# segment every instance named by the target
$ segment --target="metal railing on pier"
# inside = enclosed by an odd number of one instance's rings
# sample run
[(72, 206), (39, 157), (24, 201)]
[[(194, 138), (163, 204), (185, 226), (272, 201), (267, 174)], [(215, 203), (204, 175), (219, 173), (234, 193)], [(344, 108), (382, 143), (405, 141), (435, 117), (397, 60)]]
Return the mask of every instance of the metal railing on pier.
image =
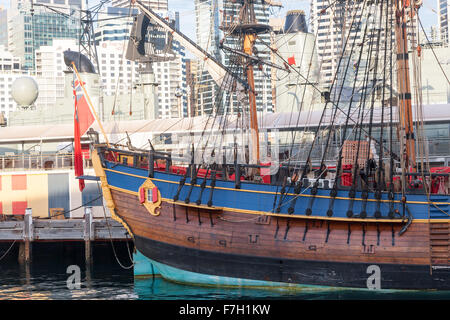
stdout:
[[(29, 170), (44, 170), (67, 169), (72, 169), (74, 165), (74, 155), (71, 153), (61, 153), (57, 154), (30, 154), (0, 155), (0, 170), (6, 171)], [(92, 167), (91, 160), (84, 158), (84, 167), (87, 168)]]

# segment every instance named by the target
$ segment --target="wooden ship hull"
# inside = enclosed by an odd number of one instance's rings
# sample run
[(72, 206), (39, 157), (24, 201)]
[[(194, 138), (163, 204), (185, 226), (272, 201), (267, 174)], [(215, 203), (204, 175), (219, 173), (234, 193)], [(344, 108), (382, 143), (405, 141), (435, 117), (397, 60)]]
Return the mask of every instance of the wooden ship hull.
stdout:
[[(103, 193), (113, 217), (122, 223), (134, 237), (136, 248), (151, 260), (164, 278), (179, 282), (206, 285), (294, 288), (326, 288), (333, 287), (359, 289), (399, 289), (412, 290), (433, 289), (450, 290), (450, 220), (448, 214), (449, 197), (445, 195), (433, 195), (429, 202), (425, 195), (409, 195), (406, 204), (411, 215), (408, 220), (405, 216), (388, 217), (390, 204), (399, 209), (403, 206), (398, 193), (392, 202), (384, 192), (381, 200), (375, 200), (371, 194), (366, 202), (357, 191), (353, 207), (354, 213), (362, 211), (364, 201), (367, 217), (346, 217), (350, 200), (348, 191), (339, 190), (331, 217), (327, 215), (330, 199), (330, 190), (320, 189), (314, 197), (309, 190), (299, 195), (288, 193), (279, 213), (274, 211), (274, 200), (280, 194), (277, 185), (243, 182), (238, 189), (233, 181), (218, 180), (213, 183), (211, 179), (199, 179), (193, 184), (189, 178), (180, 188), (181, 175), (156, 170), (151, 172), (148, 166), (138, 164), (149, 163), (142, 153), (115, 153), (116, 160), (110, 161), (104, 155), (111, 150), (101, 147), (93, 155), (94, 168), (101, 181)], [(288, 214), (288, 203), (297, 196), (294, 213)], [(375, 218), (373, 214), (380, 207), (382, 217)], [(134, 159), (131, 164), (124, 164), (124, 159)], [(309, 206), (313, 213), (304, 214)]]

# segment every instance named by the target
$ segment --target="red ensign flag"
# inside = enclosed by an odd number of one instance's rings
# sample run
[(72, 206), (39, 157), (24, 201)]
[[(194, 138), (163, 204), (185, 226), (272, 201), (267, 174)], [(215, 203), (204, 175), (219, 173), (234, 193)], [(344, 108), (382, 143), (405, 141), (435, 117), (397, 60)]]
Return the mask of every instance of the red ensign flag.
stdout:
[[(80, 140), (81, 136), (85, 134), (88, 129), (94, 121), (94, 117), (91, 112), (89, 106), (85, 97), (81, 86), (79, 82), (75, 81), (73, 92), (74, 96), (75, 103), (74, 120), (74, 162), (75, 176), (78, 177), (84, 175), (83, 168), (83, 157), (81, 147), (81, 142)], [(84, 188), (85, 184), (83, 179), (79, 179), (79, 188), (81, 192)]]

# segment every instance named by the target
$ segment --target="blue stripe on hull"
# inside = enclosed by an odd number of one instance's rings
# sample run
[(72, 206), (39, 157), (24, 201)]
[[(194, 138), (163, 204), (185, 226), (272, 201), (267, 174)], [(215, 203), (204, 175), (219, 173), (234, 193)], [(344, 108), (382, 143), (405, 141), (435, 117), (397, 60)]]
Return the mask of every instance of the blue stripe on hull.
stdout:
[[(241, 190), (234, 189), (234, 181), (224, 181), (216, 180), (216, 188), (213, 192), (213, 206), (265, 212), (274, 212), (279, 200), (280, 187), (266, 184), (255, 184), (242, 182)], [(136, 175), (141, 177), (133, 176), (111, 171), (106, 171), (108, 183), (112, 186), (136, 192), (147, 177), (147, 170), (134, 168), (122, 165), (108, 163), (108, 167), (115, 171)], [(407, 204), (415, 219), (428, 219), (430, 211), (432, 219), (448, 219), (448, 205), (430, 206), (426, 203), (414, 204)], [(154, 180), (161, 193), (164, 198), (173, 199), (178, 189), (178, 183), (182, 177), (178, 175), (159, 172), (155, 172), (155, 179), (177, 182), (173, 183)], [(312, 209), (312, 216), (325, 217), (329, 207), (330, 199), (316, 197)], [(336, 199), (333, 208), (333, 217), (345, 218), (351, 202), (347, 199)], [(306, 210), (309, 206), (310, 197), (299, 196), (294, 209), (294, 215), (304, 215)], [(373, 217), (377, 209), (377, 201), (367, 201), (366, 206), (367, 218)], [(292, 202), (293, 196), (284, 196), (280, 213), (287, 214), (288, 209)], [(190, 202), (195, 203), (200, 196), (201, 187), (194, 187), (190, 196)], [(363, 210), (363, 201), (355, 200), (352, 210), (356, 216)], [(425, 195), (408, 195), (406, 200), (424, 202), (428, 201)], [(386, 217), (390, 210), (388, 202), (380, 202), (380, 209), (382, 216)], [(178, 200), (185, 201), (191, 186), (186, 185), (181, 190)], [(448, 202), (450, 198), (446, 195), (432, 195), (431, 200), (438, 202)], [(211, 188), (205, 188), (202, 194), (201, 203), (206, 204), (210, 196)], [(317, 196), (329, 196), (331, 190), (319, 189)], [(348, 191), (340, 190), (337, 197), (348, 198)], [(403, 209), (401, 203), (395, 203), (393, 208), (402, 213)], [(301, 193), (305, 195), (310, 195), (310, 188)], [(382, 200), (388, 200), (387, 194), (383, 193)], [(356, 192), (356, 198), (361, 198), (361, 192)], [(373, 193), (369, 193), (369, 200), (374, 198)], [(197, 179), (197, 184), (201, 184), (203, 178)], [(396, 194), (396, 201), (400, 201), (400, 195)], [(260, 192), (247, 192), (243, 190), (256, 191)], [(276, 195), (263, 192), (279, 193)], [(288, 192), (293, 193), (292, 187)], [(191, 182), (188, 177), (186, 183)], [(227, 188), (231, 190), (218, 189)]]

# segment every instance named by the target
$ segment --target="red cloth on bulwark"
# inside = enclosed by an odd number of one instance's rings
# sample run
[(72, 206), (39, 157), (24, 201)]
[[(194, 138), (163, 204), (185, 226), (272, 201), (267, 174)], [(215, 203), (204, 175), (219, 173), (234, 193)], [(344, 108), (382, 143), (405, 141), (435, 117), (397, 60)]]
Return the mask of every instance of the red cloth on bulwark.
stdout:
[(263, 181), (263, 183), (270, 184), (271, 180), (271, 169), (270, 171), (271, 162), (266, 162), (268, 163), (261, 163), (262, 167), (263, 166), (260, 171), (261, 176)]
[[(431, 188), (431, 193), (442, 194), (447, 194), (448, 192), (445, 185), (448, 180), (448, 177), (442, 176), (437, 176), (432, 179)], [(450, 173), (450, 167), (446, 166), (442, 167), (434, 167), (430, 168), (430, 172), (433, 173)]]
[(431, 169), (430, 167), (430, 172), (435, 173), (450, 173), (450, 167), (432, 167)]
[[(230, 181), (234, 181), (235, 179), (235, 175), (234, 173), (230, 175), (229, 178)], [(245, 179), (245, 177), (241, 175), (240, 178), (241, 181), (244, 181)]]
[(438, 177), (434, 177), (432, 180), (431, 185), (431, 192), (432, 194), (436, 194), (437, 193), (439, 189), (439, 185), (440, 185)]

